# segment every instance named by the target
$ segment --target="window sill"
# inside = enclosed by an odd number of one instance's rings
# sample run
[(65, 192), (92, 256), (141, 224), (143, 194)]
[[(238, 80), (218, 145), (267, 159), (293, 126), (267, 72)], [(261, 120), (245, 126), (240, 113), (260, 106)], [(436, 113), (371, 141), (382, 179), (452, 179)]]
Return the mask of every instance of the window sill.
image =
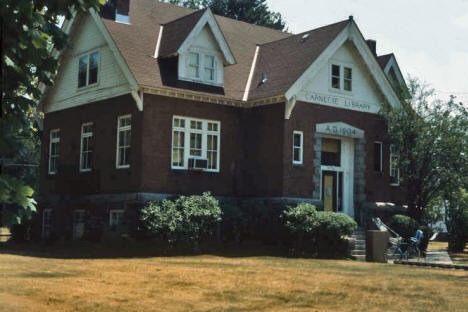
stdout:
[(400, 186), (399, 182), (398, 184), (394, 183), (391, 183), (390, 186), (393, 187), (399, 187)]
[(301, 168), (305, 166), (304, 165), (303, 163), (294, 163), (293, 161), (293, 165), (292, 163), (293, 167)]
[(214, 174), (220, 173), (220, 170), (215, 170), (197, 169), (192, 169), (175, 167), (171, 167), (171, 170), (175, 172), (180, 172), (197, 173), (216, 173)]
[(215, 81), (207, 81), (200, 79), (183, 77), (179, 77), (179, 80), (184, 81), (196, 83), (212, 86), (219, 87), (223, 87), (223, 83), (219, 83)]
[(330, 91), (328, 92), (340, 94), (342, 95), (353, 96), (353, 91), (349, 91), (342, 89), (337, 89), (330, 87), (328, 90)]
[(80, 87), (77, 87), (76, 92), (79, 92), (87, 90), (91, 88), (93, 88), (99, 86), (99, 80), (98, 82), (88, 85)]
[(130, 169), (130, 165), (126, 165), (128, 166), (117, 166), (116, 168), (117, 170), (126, 169)]
[(82, 173), (87, 174), (85, 173), (89, 173), (93, 170), (89, 169), (80, 169), (79, 171), (80, 175)]

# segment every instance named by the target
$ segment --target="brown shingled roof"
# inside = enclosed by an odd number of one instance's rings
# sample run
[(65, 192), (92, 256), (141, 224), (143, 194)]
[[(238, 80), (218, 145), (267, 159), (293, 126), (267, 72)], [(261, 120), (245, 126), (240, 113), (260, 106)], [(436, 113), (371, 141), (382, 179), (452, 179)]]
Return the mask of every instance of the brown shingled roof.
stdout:
[[(257, 45), (261, 45), (248, 99), (254, 99), (280, 95), (284, 94), (288, 89), (346, 26), (350, 22), (347, 20), (295, 35), (215, 15), (216, 20), (237, 62), (235, 65), (225, 67), (224, 86), (223, 91), (215, 90), (216, 94), (221, 94), (230, 99), (242, 100), (251, 68)], [(155, 48), (161, 25), (164, 25), (162, 40), (160, 47), (160, 55), (167, 56), (175, 53), (206, 10), (197, 11), (153, 0), (131, 0), (130, 5), (130, 24), (123, 24), (107, 19), (102, 20), (110, 33), (136, 79), (139, 85), (150, 87), (160, 87), (182, 89), (191, 89), (206, 93), (214, 93), (210, 88), (193, 87), (182, 83), (167, 83), (173, 80), (164, 68), (170, 68), (175, 69), (154, 58)], [(267, 74), (267, 83), (259, 85), (263, 73)], [(310, 34), (306, 41), (302, 41), (303, 34)]]
[(379, 65), (382, 69), (383, 70), (390, 60), (393, 55), (393, 53), (392, 53), (384, 55), (378, 56), (377, 57), (377, 61)]
[[(164, 79), (158, 60), (154, 58), (154, 54), (160, 26), (181, 18), (194, 12), (193, 10), (153, 0), (131, 0), (130, 5), (130, 24), (123, 24), (107, 19), (102, 20), (110, 33), (136, 79), (139, 85), (151, 87), (170, 87), (163, 83)], [(235, 65), (225, 67), (224, 88), (224, 95), (230, 99), (241, 100), (245, 89), (255, 51), (256, 45), (278, 40), (291, 36), (290, 34), (264, 27), (254, 25), (224, 17), (214, 15), (237, 62)]]
[[(249, 99), (254, 99), (267, 97), (284, 94), (315, 60), (349, 23), (349, 19), (299, 34), (277, 41), (261, 45), (249, 95)], [(259, 84), (264, 73), (266, 76), (267, 80), (264, 84)], [(303, 36), (307, 34), (308, 36), (304, 41)]]
[(206, 10), (207, 9), (196, 11), (192, 13), (163, 25), (164, 27), (161, 40), (159, 54), (161, 56), (168, 56), (176, 53), (184, 41), (190, 33), (202, 16)]

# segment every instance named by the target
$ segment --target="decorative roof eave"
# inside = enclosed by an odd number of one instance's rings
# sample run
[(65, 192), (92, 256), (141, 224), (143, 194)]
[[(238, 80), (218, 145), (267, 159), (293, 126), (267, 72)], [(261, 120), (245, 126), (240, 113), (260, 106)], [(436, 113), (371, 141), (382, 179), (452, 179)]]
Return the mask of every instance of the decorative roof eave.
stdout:
[(202, 16), (178, 49), (177, 53), (181, 54), (188, 50), (198, 35), (202, 30), (204, 26), (208, 24), (221, 50), (225, 60), (226, 65), (233, 65), (237, 63), (234, 56), (211, 10), (212, 9), (207, 8)]
[(140, 89), (143, 93), (159, 95), (169, 97), (184, 99), (217, 104), (236, 107), (242, 107), (247, 108), (279, 103), (285, 102), (285, 96), (281, 95), (265, 98), (258, 99), (247, 101), (226, 98), (226, 97), (201, 93), (190, 91), (164, 88), (147, 86), (140, 85)]

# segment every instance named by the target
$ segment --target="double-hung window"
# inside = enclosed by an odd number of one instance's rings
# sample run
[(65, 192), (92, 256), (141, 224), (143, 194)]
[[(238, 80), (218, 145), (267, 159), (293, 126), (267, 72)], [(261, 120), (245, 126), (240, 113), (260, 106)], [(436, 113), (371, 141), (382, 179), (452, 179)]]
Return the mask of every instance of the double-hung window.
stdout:
[(55, 174), (57, 173), (58, 163), (59, 154), (60, 136), (60, 129), (54, 129), (50, 131), (49, 156), (49, 171), (48, 169), (49, 174)]
[(205, 120), (177, 116), (173, 116), (172, 146), (172, 154), (171, 167), (174, 169), (188, 169), (189, 159), (195, 159), (206, 160), (206, 166), (205, 171), (219, 172), (220, 160), (220, 128), (221, 126), (219, 121)]
[(304, 164), (303, 163), (303, 132), (301, 131), (294, 131), (293, 134), (293, 164), (298, 165)]
[(201, 82), (206, 82), (212, 84), (217, 82), (216, 67), (217, 62), (216, 57), (212, 54), (197, 52), (189, 52), (187, 56), (187, 64), (186, 75), (189, 80)]
[(390, 169), (391, 185), (395, 185), (395, 186), (399, 185), (399, 178), (398, 157), (395, 146), (394, 145), (390, 145)]
[(124, 210), (120, 209), (111, 209), (109, 215), (109, 224), (112, 230), (118, 229), (116, 228), (124, 224)]
[(204, 58), (204, 67), (205, 75), (204, 80), (207, 81), (214, 81), (215, 79), (215, 59), (213, 55), (205, 55)]
[(91, 171), (92, 160), (93, 148), (93, 123), (84, 123), (81, 128), (81, 137), (80, 160), (80, 171), (82, 172)]
[(45, 209), (43, 210), (42, 227), (42, 237), (43, 239), (47, 239), (50, 238), (51, 234), (52, 226), (52, 209)]
[(131, 115), (126, 115), (118, 117), (117, 134), (116, 168), (130, 168), (130, 159), (131, 137)]
[(78, 88), (79, 88), (95, 84), (98, 82), (98, 78), (99, 56), (99, 52), (96, 51), (85, 55), (80, 57), (79, 60), (78, 84)]
[(200, 77), (200, 55), (199, 53), (191, 52), (189, 54), (189, 64), (188, 68), (189, 72), (189, 76), (192, 78), (199, 79)]
[(374, 142), (374, 171), (378, 172), (382, 172), (383, 170), (383, 146), (382, 142)]
[(343, 66), (344, 65), (331, 64), (331, 88), (339, 90), (352, 91), (352, 82), (353, 76), (352, 69), (351, 67)]

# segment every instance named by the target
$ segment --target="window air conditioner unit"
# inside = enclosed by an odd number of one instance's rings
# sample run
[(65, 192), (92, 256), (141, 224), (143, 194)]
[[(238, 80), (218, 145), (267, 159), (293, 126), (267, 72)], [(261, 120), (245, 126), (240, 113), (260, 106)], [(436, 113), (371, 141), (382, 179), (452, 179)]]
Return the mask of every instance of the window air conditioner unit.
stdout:
[(188, 166), (189, 170), (202, 170), (207, 169), (208, 164), (208, 160), (207, 159), (197, 158), (189, 158), (188, 161)]

